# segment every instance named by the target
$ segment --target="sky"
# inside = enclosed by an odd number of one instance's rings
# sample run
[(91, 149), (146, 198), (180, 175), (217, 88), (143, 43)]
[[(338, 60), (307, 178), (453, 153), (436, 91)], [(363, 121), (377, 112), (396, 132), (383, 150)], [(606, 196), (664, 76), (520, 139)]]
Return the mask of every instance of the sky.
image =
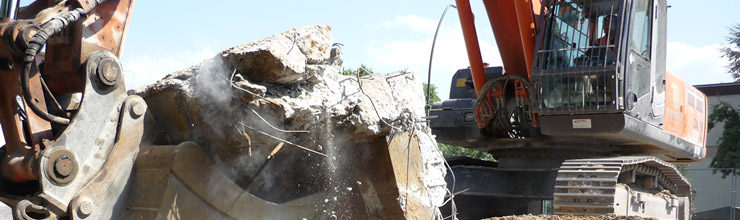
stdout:
[[(293, 27), (315, 24), (329, 24), (332, 28), (334, 41), (342, 44), (344, 68), (356, 68), (363, 63), (375, 72), (384, 73), (408, 68), (415, 71), (425, 83), (427, 79), (430, 51), (435, 29), (442, 13), (447, 5), (454, 4), (454, 0), (383, 0), (367, 1), (345, 0), (285, 1), (262, 1), (224, 0), (209, 4), (202, 1), (140, 0), (135, 2), (121, 59), (124, 69), (125, 83), (129, 89), (152, 83), (170, 73), (199, 63), (225, 49), (288, 30)], [(740, 17), (735, 15), (740, 7), (740, 1), (734, 0), (668, 0), (668, 49), (667, 68), (691, 84), (707, 84), (733, 81), (724, 67), (727, 63), (717, 51), (726, 41), (729, 26), (740, 22)], [(431, 82), (438, 87), (438, 93), (442, 99), (447, 99), (451, 77), (457, 69), (469, 67), (456, 10), (450, 9), (443, 21), (436, 45), (431, 74)], [(483, 60), (495, 66), (501, 63), (493, 35), (481, 1), (473, 0), (472, 4)], [(5, 143), (0, 134), (0, 145)], [(22, 6), (31, 1), (22, 1)]]

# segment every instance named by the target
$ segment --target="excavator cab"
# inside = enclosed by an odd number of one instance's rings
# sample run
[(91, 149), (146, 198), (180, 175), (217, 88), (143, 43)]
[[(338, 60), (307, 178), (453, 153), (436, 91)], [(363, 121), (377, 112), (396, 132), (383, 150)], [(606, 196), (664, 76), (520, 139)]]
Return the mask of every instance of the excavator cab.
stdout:
[(532, 78), (535, 85), (532, 92), (536, 97), (534, 113), (538, 115), (541, 123), (540, 132), (546, 136), (566, 138), (589, 139), (605, 145), (620, 146), (617, 151), (626, 154), (649, 154), (657, 148), (661, 153), (655, 155), (667, 161), (697, 161), (704, 157), (704, 137), (706, 125), (706, 97), (697, 90), (666, 71), (666, 19), (667, 5), (665, 0), (553, 0), (543, 1), (541, 23), (538, 31), (536, 52), (532, 72)]
[(604, 1), (584, 0), (544, 1), (543, 8), (544, 14), (537, 39), (538, 47), (532, 73), (534, 80), (539, 86), (538, 112), (542, 115), (616, 112), (627, 111), (631, 115), (658, 126), (654, 117), (661, 114), (650, 114), (652, 109), (651, 102), (662, 105), (664, 97), (652, 97), (664, 91), (665, 67), (665, 1), (628, 1), (608, 0)]
[(543, 47), (538, 54), (542, 59), (538, 66), (542, 69), (566, 69), (576, 67), (590, 67), (611, 65), (615, 64), (615, 37), (618, 33), (621, 14), (621, 5), (615, 1), (596, 4), (584, 5), (566, 1), (554, 3), (547, 11), (551, 11), (546, 20), (548, 22), (540, 39), (544, 38)]

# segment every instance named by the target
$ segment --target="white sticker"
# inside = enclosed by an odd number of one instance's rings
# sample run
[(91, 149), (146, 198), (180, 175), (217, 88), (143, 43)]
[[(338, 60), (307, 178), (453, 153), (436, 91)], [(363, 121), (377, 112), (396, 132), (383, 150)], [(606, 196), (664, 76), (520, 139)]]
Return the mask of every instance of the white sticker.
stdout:
[(591, 119), (574, 119), (572, 120), (573, 128), (578, 129), (585, 129), (592, 128)]

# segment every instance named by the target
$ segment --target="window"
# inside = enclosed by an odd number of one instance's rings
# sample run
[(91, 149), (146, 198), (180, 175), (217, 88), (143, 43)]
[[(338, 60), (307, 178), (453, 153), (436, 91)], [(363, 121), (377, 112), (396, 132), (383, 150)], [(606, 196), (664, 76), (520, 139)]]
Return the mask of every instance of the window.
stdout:
[(538, 51), (540, 62), (538, 66), (542, 69), (563, 69), (581, 67), (603, 66), (613, 64), (614, 58), (615, 41), (618, 37), (621, 5), (619, 1), (607, 0), (578, 1), (573, 0), (550, 1), (545, 6), (549, 12), (547, 19), (542, 50)]
[(652, 1), (635, 1), (634, 24), (631, 37), (632, 39), (630, 46), (633, 50), (644, 57), (645, 59), (650, 60), (651, 48), (651, 43), (652, 16), (653, 12), (652, 7)]

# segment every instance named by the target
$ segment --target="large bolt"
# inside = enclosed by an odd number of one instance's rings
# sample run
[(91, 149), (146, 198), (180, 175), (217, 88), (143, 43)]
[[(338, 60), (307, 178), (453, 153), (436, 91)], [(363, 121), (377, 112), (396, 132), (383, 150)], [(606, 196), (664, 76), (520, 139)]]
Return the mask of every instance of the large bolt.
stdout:
[(61, 146), (55, 146), (51, 152), (48, 156), (48, 159), (44, 168), (47, 175), (52, 182), (57, 185), (70, 183), (75, 177), (78, 170), (78, 166), (77, 162), (73, 153), (65, 147)]
[(54, 163), (54, 172), (58, 175), (62, 177), (68, 177), (73, 171), (74, 167), (72, 159), (65, 155), (64, 155), (57, 157)]
[(81, 199), (77, 206), (77, 210), (79, 217), (85, 218), (89, 216), (92, 212), (94, 208), (92, 202), (88, 199)]
[(98, 64), (97, 73), (98, 77), (103, 84), (110, 86), (114, 86), (117, 82), (119, 78), (121, 71), (120, 69), (114, 60), (110, 58), (105, 58)]
[(137, 118), (145, 114), (146, 110), (146, 105), (140, 102), (135, 102), (131, 108), (131, 113), (133, 118)]

